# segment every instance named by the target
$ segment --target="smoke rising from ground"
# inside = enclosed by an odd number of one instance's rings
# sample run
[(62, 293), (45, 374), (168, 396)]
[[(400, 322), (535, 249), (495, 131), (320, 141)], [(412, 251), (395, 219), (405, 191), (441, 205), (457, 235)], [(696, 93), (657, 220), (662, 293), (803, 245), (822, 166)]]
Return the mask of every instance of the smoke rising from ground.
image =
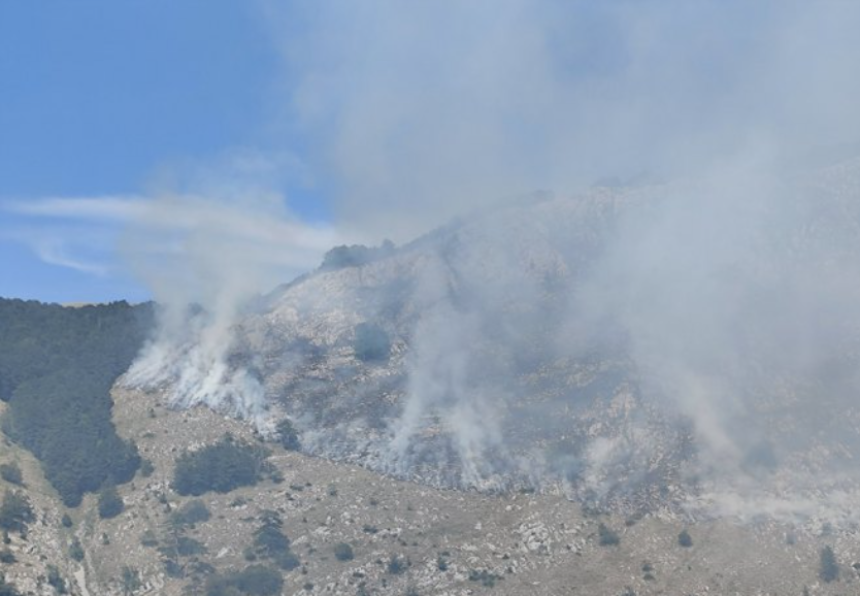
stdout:
[(203, 404), (263, 424), (266, 406), (260, 377), (254, 372), (254, 357), (230, 360), (238, 349), (234, 327), (253, 300), (282, 282), (309, 270), (319, 261), (321, 254), (337, 240), (331, 228), (306, 225), (287, 211), (283, 197), (257, 185), (250, 185), (235, 174), (225, 179), (223, 174), (205, 176), (204, 195), (166, 193), (147, 201), (127, 231), (124, 243), (125, 255), (138, 276), (147, 282), (161, 308), (158, 329), (124, 380), (130, 386), (167, 389), (169, 403), (179, 407), (190, 407)]
[[(860, 6), (847, 3), (517, 2), (378, 2), (270, 8), (272, 28), (285, 53), (285, 110), (279, 126), (307, 140), (303, 165), (333, 196), (339, 232), (403, 241), (457, 216), (471, 214), (454, 243), (436, 248), (431, 263), (418, 274), (411, 300), (420, 314), (405, 333), (407, 386), (396, 416), (387, 423), (382, 467), (402, 474), (434, 454), (427, 436), (448, 436), (465, 485), (484, 486), (507, 470), (525, 477), (551, 471), (602, 495), (644, 480), (617, 472), (637, 468), (643, 478), (672, 442), (681, 444), (687, 423), (695, 448), (677, 475), (731, 513), (808, 511), (811, 491), (860, 482), (849, 461), (860, 453), (856, 419), (856, 346), (860, 324), (860, 198), (856, 162), (821, 168), (860, 152), (859, 79), (853, 73), (860, 60)], [(261, 415), (265, 378), (254, 372), (252, 351), (238, 349), (234, 326), (275, 265), (300, 269), (336, 241), (331, 231), (308, 229), (242, 190), (213, 203), (162, 201), (142, 223), (141, 231), (161, 231), (166, 252), (184, 255), (166, 271), (135, 255), (158, 298), (179, 306), (198, 301), (206, 314), (190, 321), (168, 309), (162, 333), (128, 375), (132, 382), (150, 386), (170, 381), (178, 405), (205, 403), (252, 417)], [(553, 201), (499, 202), (538, 189), (583, 196), (562, 209), (540, 210)], [(586, 387), (574, 396), (545, 384), (547, 375), (567, 376)], [(591, 424), (576, 432), (563, 426), (561, 413)], [(176, 225), (176, 214), (195, 213), (190, 223)], [(539, 429), (537, 440), (521, 429)]]

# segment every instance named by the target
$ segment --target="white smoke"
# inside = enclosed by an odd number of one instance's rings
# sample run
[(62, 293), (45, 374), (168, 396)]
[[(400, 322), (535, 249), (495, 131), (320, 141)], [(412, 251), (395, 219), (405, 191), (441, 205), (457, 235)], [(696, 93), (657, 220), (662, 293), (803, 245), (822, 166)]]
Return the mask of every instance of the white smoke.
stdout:
[(241, 315), (253, 306), (254, 300), (280, 283), (315, 267), (324, 251), (337, 241), (331, 228), (304, 224), (286, 210), (284, 197), (253, 186), (242, 185), (233, 180), (208, 195), (166, 194), (148, 201), (128, 230), (124, 245), (125, 253), (136, 274), (149, 285), (160, 308), (157, 331), (123, 379), (128, 386), (165, 390), (168, 403), (179, 408), (203, 405), (263, 424), (267, 407), (261, 382), (256, 373), (253, 358), (238, 358), (241, 351), (235, 327)]
[[(493, 459), (508, 458), (502, 413), (512, 400), (503, 386), (521, 390), (503, 370), (509, 363), (475, 347), (496, 342), (520, 348), (544, 341), (558, 350), (554, 357), (573, 357), (613, 340), (631, 360), (645, 400), (693, 423), (703, 476), (747, 496), (762, 453), (807, 474), (795, 482), (772, 476), (771, 486), (832, 486), (843, 479), (835, 452), (860, 448), (851, 420), (834, 421), (856, 393), (857, 379), (846, 372), (860, 325), (856, 187), (823, 190), (799, 174), (860, 148), (860, 122), (854, 99), (860, 95), (859, 5), (844, 3), (705, 3), (454, 2), (411, 3), (384, 1), (319, 3), (306, 10), (272, 8), (273, 25), (286, 56), (284, 106), (290, 131), (305, 134), (305, 166), (332, 191), (338, 228), (402, 240), (464, 212), (488, 212), (498, 199), (544, 187), (565, 195), (599, 181), (615, 185), (633, 180), (681, 180), (652, 188), (652, 198), (597, 214), (594, 229), (566, 232), (565, 223), (527, 217), (495, 231), (493, 259), (458, 262), (427, 272), (417, 292), (423, 314), (410, 345), (408, 390), (401, 417), (392, 422), (388, 466), (401, 473), (429, 454), (415, 452), (422, 438), (438, 431), (450, 436), (467, 482), (480, 486), (495, 473)], [(219, 179), (200, 192), (159, 199), (132, 234), (132, 261), (167, 307), (160, 333), (126, 377), (134, 384), (166, 387), (175, 405), (206, 404), (253, 419), (266, 408), (252, 355), (242, 352), (235, 325), (253, 295), (313, 266), (336, 239), (329, 229), (308, 228), (284, 211), (282, 198)], [(582, 457), (586, 483), (608, 492), (615, 467), (632, 453), (655, 450), (644, 424), (635, 423), (628, 434), (612, 437), (599, 428)], [(569, 309), (552, 310), (553, 320), (511, 316), (517, 302), (541, 309), (542, 281), (571, 281)], [(521, 246), (509, 246), (531, 223), (541, 227)], [(544, 231), (554, 239), (546, 251), (534, 244)], [(534, 415), (552, 429), (553, 410)], [(185, 319), (190, 303), (202, 305), (201, 314)], [(766, 493), (748, 502), (775, 503)], [(832, 436), (820, 436), (831, 423), (838, 423)], [(850, 180), (851, 167), (834, 178)]]

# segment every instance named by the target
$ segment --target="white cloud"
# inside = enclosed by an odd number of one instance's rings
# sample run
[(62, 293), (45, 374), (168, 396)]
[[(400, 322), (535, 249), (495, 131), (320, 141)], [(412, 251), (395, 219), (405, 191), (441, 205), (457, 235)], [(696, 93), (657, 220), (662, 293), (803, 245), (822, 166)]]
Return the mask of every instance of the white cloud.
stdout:
[(92, 262), (88, 262), (77, 257), (70, 253), (70, 247), (61, 239), (53, 239), (41, 238), (32, 242), (30, 246), (41, 260), (48, 264), (69, 268), (80, 272), (98, 276), (106, 276), (110, 268), (103, 264)]
[(127, 221), (139, 215), (145, 207), (146, 198), (136, 196), (120, 196), (64, 197), (50, 197), (31, 199), (14, 199), (0, 202), (0, 210), (19, 215), (38, 217), (57, 218), (92, 221), (115, 222), (122, 222)]

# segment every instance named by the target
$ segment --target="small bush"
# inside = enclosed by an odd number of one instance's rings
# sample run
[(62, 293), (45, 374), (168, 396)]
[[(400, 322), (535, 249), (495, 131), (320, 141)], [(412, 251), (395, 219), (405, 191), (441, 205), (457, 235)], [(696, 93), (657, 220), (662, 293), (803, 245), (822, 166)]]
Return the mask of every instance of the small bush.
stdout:
[(827, 583), (837, 580), (839, 576), (839, 567), (834, 552), (830, 546), (825, 546), (820, 552), (820, 557), (819, 576), (821, 580)]
[(388, 573), (394, 575), (398, 575), (402, 573), (407, 569), (407, 565), (405, 561), (401, 558), (394, 555), (389, 561), (387, 568)]
[(174, 477), (173, 486), (178, 494), (198, 496), (210, 491), (226, 493), (238, 487), (255, 485), (260, 479), (262, 470), (268, 453), (263, 449), (256, 446), (234, 442), (232, 438), (226, 437), (219, 442), (194, 452), (186, 452), (177, 459)]
[(283, 586), (283, 580), (279, 571), (260, 565), (250, 565), (240, 572), (236, 572), (223, 575), (212, 575), (206, 583), (205, 592), (207, 596), (232, 596), (238, 592), (253, 596), (268, 596), (279, 594)]
[(0, 465), (0, 478), (12, 484), (19, 485), (23, 485), (23, 477), (21, 469), (16, 463), (12, 462), (13, 463), (4, 464)]
[(264, 556), (274, 556), (280, 553), (287, 552), (290, 548), (290, 540), (283, 534), (279, 528), (271, 525), (264, 525), (255, 532), (254, 545), (259, 555)]
[(619, 535), (604, 524), (600, 523), (598, 528), (599, 544), (602, 546), (615, 546), (621, 543)]
[(115, 486), (111, 484), (106, 484), (99, 493), (98, 502), (98, 508), (99, 516), (103, 519), (108, 519), (116, 517), (124, 511), (124, 504), (117, 491)]
[(77, 537), (73, 539), (73, 540), (69, 548), (69, 556), (74, 560), (78, 562), (83, 561), (85, 554), (81, 544)]
[(478, 570), (470, 570), (469, 577), (469, 581), (480, 582), (485, 587), (494, 587), (497, 580), (503, 579), (501, 577), (486, 570), (476, 571)]
[(142, 586), (139, 571), (133, 567), (127, 566), (123, 566), (121, 573), (121, 581), (124, 594), (132, 594)]
[(367, 322), (359, 324), (355, 328), (354, 354), (356, 358), (364, 362), (381, 362), (389, 359), (391, 348), (391, 343), (388, 334), (379, 326)]
[(389, 240), (385, 240), (380, 247), (369, 247), (362, 245), (353, 245), (349, 246), (345, 245), (334, 247), (325, 254), (319, 270), (328, 271), (340, 269), (348, 267), (357, 267), (386, 257), (394, 253), (395, 247), (393, 243)]
[(141, 535), (140, 542), (142, 546), (150, 548), (157, 547), (159, 543), (157, 538), (155, 534), (151, 529), (148, 529)]
[(172, 524), (176, 527), (187, 526), (191, 526), (198, 523), (202, 523), (207, 521), (211, 518), (211, 514), (203, 501), (199, 499), (194, 499), (185, 504), (173, 513), (171, 517)]
[(285, 418), (277, 424), (276, 429), (281, 445), (284, 449), (292, 451), (299, 451), (301, 446), (298, 434), (290, 420)]
[(65, 581), (61, 576), (57, 567), (53, 565), (48, 565), (47, 570), (47, 583), (52, 586), (58, 594), (66, 594), (67, 592)]
[(289, 572), (301, 566), (301, 562), (297, 555), (290, 551), (287, 551), (279, 554), (273, 558), (275, 561), (282, 570)]
[(0, 528), (10, 531), (25, 531), (27, 524), (35, 519), (32, 508), (27, 497), (20, 493), (7, 490), (4, 495), (3, 501), (0, 505)]
[(693, 546), (693, 542), (692, 538), (686, 528), (679, 533), (678, 538), (678, 544), (682, 547), (688, 548)]
[(348, 561), (354, 559), (354, 552), (352, 547), (347, 543), (342, 542), (337, 544), (334, 548), (334, 553), (336, 558), (340, 561)]
[(73, 525), (73, 521), (67, 513), (62, 516), (61, 521), (62, 526), (66, 528), (71, 528)]
[(208, 552), (205, 546), (200, 542), (192, 538), (185, 536), (180, 536), (177, 541), (176, 550), (179, 556), (183, 556), (185, 557), (205, 554)]
[(9, 564), (15, 563), (16, 559), (13, 553), (9, 549), (5, 549), (0, 552), (0, 563)]
[(154, 473), (155, 469), (154, 465), (151, 460), (146, 459), (142, 459), (140, 466), (140, 473), (143, 478), (148, 478)]

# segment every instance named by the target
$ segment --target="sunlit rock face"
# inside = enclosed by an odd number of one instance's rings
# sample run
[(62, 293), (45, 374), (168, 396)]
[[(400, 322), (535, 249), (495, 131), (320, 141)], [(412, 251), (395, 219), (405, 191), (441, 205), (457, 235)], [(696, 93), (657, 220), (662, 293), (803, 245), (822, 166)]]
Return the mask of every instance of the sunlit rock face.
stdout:
[[(154, 343), (127, 376), (127, 382), (165, 388), (176, 406), (206, 405), (256, 421), (263, 430), (287, 416), (299, 431), (304, 451), (433, 485), (494, 490), (531, 486), (623, 508), (678, 508), (735, 515), (802, 515), (826, 502), (851, 501), (859, 479), (849, 462), (860, 453), (856, 376), (860, 322), (860, 170), (856, 161), (809, 174), (778, 177), (731, 171), (723, 179), (632, 188), (598, 188), (574, 197), (535, 196), (467, 217), (362, 265), (320, 270), (276, 290), (208, 338), (194, 335), (166, 350)], [(361, 324), (384, 346), (362, 346)]]

